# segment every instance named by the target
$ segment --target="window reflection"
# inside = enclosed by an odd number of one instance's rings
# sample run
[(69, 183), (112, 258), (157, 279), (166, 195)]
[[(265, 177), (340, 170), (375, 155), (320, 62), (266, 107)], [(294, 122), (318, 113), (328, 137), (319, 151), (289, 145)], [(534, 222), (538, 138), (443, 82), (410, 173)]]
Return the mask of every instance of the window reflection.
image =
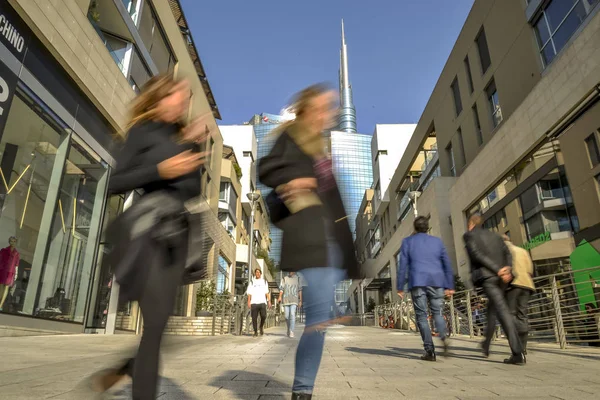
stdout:
[(92, 219), (102, 206), (103, 192), (99, 192), (98, 184), (106, 173), (106, 168), (100, 161), (98, 156), (89, 152), (77, 141), (73, 139), (64, 168), (58, 199), (53, 218), (43, 269), (41, 283), (38, 293), (35, 315), (40, 317), (79, 322), (83, 322), (85, 302), (92, 272), (95, 244), (88, 241)]
[(17, 250), (20, 256), (20, 261), (15, 271), (16, 278), (11, 289), (6, 288), (7, 292), (2, 308), (2, 312), (19, 313), (23, 311), (26, 295), (29, 290), (35, 295), (36, 288), (28, 285), (50, 182), (58, 147), (64, 130), (53, 122), (50, 117), (43, 113), (43, 109), (27, 97), (20, 91), (13, 101), (5, 128), (0, 140), (0, 169), (2, 177), (0, 181), (0, 247), (7, 247), (9, 237), (13, 236), (17, 238)]

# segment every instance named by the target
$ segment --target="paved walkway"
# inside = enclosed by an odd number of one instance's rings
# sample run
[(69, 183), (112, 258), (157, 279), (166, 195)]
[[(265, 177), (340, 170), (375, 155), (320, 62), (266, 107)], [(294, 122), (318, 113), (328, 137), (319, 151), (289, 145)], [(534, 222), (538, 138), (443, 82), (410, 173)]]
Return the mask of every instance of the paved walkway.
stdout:
[[(523, 367), (502, 365), (502, 360), (508, 351), (504, 344), (495, 345), (490, 360), (482, 359), (474, 341), (466, 339), (454, 339), (453, 357), (430, 363), (420, 361), (420, 338), (413, 334), (368, 327), (333, 327), (328, 334), (315, 394), (315, 399), (494, 399), (498, 398), (531, 399), (598, 399), (600, 391), (600, 351), (584, 348), (562, 351), (552, 346), (532, 346), (528, 364)], [(282, 328), (272, 328), (261, 338), (226, 336), (170, 339), (166, 344), (160, 400), (223, 399), (289, 399), (293, 373), (295, 349), (299, 340), (286, 338)], [(94, 371), (106, 367), (127, 356), (138, 339), (128, 336), (75, 335), (65, 336), (14, 338), (0, 338), (2, 353), (0, 368), (0, 399), (22, 400), (27, 399), (49, 399), (66, 400), (94, 398), (89, 390), (87, 377)], [(115, 394), (113, 399), (127, 399), (130, 388), (126, 385)]]

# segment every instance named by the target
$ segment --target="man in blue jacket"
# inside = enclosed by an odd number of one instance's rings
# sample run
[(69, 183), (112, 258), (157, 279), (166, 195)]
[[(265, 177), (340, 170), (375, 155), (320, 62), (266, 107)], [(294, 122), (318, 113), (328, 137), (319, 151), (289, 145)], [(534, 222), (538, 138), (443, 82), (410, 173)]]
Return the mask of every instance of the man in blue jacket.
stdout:
[(397, 271), (397, 281), (398, 295), (403, 299), (405, 285), (408, 280), (408, 289), (411, 293), (418, 326), (424, 345), (425, 354), (420, 358), (425, 361), (436, 361), (436, 354), (431, 332), (427, 319), (428, 315), (428, 301), (434, 320), (436, 329), (444, 345), (444, 356), (448, 352), (448, 342), (443, 314), (444, 296), (454, 294), (454, 277), (452, 267), (445, 247), (441, 239), (427, 234), (429, 227), (429, 219), (422, 216), (415, 218), (414, 225), (415, 233), (403, 240), (400, 251), (399, 263)]

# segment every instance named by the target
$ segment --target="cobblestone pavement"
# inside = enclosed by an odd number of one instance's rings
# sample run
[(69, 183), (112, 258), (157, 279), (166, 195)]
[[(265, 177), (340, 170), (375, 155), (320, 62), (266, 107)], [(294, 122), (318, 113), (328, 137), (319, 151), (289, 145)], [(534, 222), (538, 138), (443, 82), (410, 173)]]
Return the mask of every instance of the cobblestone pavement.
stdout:
[[(458, 338), (452, 341), (453, 356), (430, 363), (420, 361), (421, 343), (418, 335), (369, 327), (332, 327), (328, 333), (325, 350), (317, 382), (315, 399), (494, 399), (498, 398), (531, 399), (598, 399), (600, 391), (600, 351), (589, 348), (573, 348), (561, 350), (551, 345), (532, 344), (527, 366), (504, 366), (502, 360), (507, 354), (507, 346), (501, 342), (495, 345), (490, 359), (481, 358), (476, 341)], [(177, 337), (166, 340), (160, 400), (223, 399), (264, 399), (289, 398), (293, 376), (295, 349), (299, 340), (286, 338), (283, 328), (272, 328), (261, 338), (225, 336), (215, 337)], [(129, 355), (138, 338), (124, 335), (76, 335), (43, 337), (1, 338), (2, 360), (0, 367), (0, 399), (22, 400), (27, 399), (55, 399), (60, 400), (93, 399), (88, 377), (93, 372), (111, 365)], [(127, 382), (109, 398), (129, 399), (130, 386)]]

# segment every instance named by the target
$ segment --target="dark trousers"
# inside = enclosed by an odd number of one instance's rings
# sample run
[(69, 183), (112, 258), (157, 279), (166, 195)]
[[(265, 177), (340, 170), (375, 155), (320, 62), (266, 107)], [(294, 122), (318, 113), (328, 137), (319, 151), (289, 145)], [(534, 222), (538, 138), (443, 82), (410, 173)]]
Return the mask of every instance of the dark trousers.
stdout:
[(150, 269), (144, 291), (139, 303), (143, 319), (143, 333), (135, 360), (130, 360), (123, 369), (133, 380), (133, 400), (156, 400), (159, 372), (159, 359), (160, 347), (164, 330), (170, 316), (173, 311), (177, 290), (181, 283), (183, 275), (185, 258), (187, 253), (186, 248), (175, 251), (164, 250), (160, 261)]
[(513, 355), (517, 355), (523, 353), (523, 349), (518, 335), (513, 316), (510, 311), (505, 295), (505, 291), (506, 287), (499, 277), (494, 277), (483, 280), (482, 287), (488, 299), (487, 316), (487, 324), (485, 338), (483, 345), (488, 350), (495, 331), (496, 321), (499, 319), (503, 330), (508, 338), (510, 348)]
[(266, 319), (267, 315), (267, 311), (266, 304), (251, 304), (251, 314), (254, 333), (258, 332), (257, 327), (258, 329), (258, 319), (259, 313), (261, 318), (260, 325), (260, 330), (262, 333)]
[(507, 293), (507, 300), (510, 311), (514, 318), (516, 329), (519, 335), (526, 334), (529, 332), (528, 315), (528, 303), (531, 295), (531, 291), (527, 289), (516, 287), (512, 287)]

